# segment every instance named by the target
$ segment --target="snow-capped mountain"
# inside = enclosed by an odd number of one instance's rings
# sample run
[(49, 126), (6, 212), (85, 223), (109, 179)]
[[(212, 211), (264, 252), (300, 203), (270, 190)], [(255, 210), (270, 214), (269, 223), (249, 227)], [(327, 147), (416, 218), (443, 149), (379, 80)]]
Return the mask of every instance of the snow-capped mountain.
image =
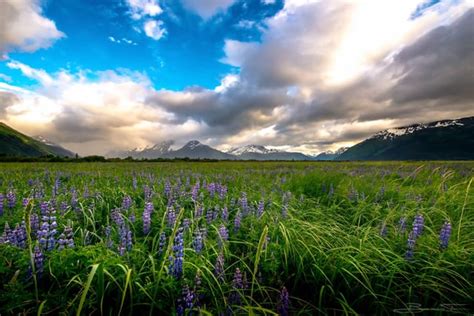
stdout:
[(424, 124), (415, 124), (408, 126), (388, 129), (375, 134), (370, 138), (377, 138), (387, 140), (393, 139), (397, 137), (414, 133), (421, 130), (433, 128), (443, 128), (453, 126), (462, 126), (465, 124), (461, 122), (462, 118), (458, 120), (446, 120), (440, 121)]
[(324, 152), (322, 152), (315, 157), (315, 160), (323, 160), (327, 161), (334, 160), (340, 155), (342, 154), (350, 148), (348, 147), (342, 147), (335, 151), (333, 151), (329, 150)]
[(261, 145), (245, 145), (245, 146), (233, 148), (226, 153), (238, 156), (249, 153), (266, 154), (272, 153), (279, 152), (278, 150), (274, 149), (268, 149), (265, 147)]
[(179, 158), (202, 159), (235, 159), (235, 156), (222, 152), (207, 145), (205, 145), (196, 140), (192, 140), (187, 143), (181, 148), (177, 150), (168, 152), (160, 157), (165, 158)]
[(53, 142), (46, 138), (40, 135), (38, 135), (33, 137), (32, 138), (38, 141), (48, 148), (51, 152), (58, 156), (65, 157), (74, 157), (75, 155), (76, 154), (58, 144)]
[(360, 143), (350, 148), (345, 152), (337, 157), (338, 160), (433, 160), (474, 159), (474, 117), (468, 117), (454, 120), (445, 120), (422, 124), (415, 124), (408, 126), (388, 129), (377, 133)]
[(137, 159), (155, 159), (160, 157), (170, 152), (171, 151), (171, 147), (175, 142), (172, 140), (168, 140), (151, 146), (137, 147), (131, 150), (125, 151), (113, 151), (107, 154), (108, 157), (115, 157), (122, 158), (131, 157)]

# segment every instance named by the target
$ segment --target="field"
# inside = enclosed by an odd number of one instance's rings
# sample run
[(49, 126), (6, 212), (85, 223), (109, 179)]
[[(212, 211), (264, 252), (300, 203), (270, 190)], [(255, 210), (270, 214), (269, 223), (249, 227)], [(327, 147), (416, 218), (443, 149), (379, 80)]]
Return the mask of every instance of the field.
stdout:
[(179, 315), (283, 314), (406, 314), (419, 313), (445, 315), (474, 313), (474, 162), (358, 163), (241, 162), (131, 163), (66, 163), (32, 164), (4, 163), (0, 167), (0, 315), (32, 314)]

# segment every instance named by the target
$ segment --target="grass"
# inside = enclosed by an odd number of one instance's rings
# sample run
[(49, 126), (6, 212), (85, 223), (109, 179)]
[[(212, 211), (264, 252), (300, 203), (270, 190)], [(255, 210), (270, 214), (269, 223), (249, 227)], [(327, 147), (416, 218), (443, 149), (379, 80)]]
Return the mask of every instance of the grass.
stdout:
[[(24, 248), (0, 241), (0, 314), (87, 314), (110, 315), (190, 313), (209, 315), (221, 313), (268, 315), (283, 313), (307, 315), (322, 314), (391, 314), (396, 313), (465, 314), (474, 312), (474, 196), (472, 186), (474, 162), (371, 162), (365, 163), (257, 162), (222, 162), (218, 163), (151, 163), (27, 164), (10, 163), (0, 165), (0, 194), (4, 195), (3, 214), (0, 218), (0, 233), (7, 222), (12, 229), (24, 219), (27, 235)], [(40, 204), (47, 200), (56, 211), (58, 227), (57, 240), (66, 226), (73, 227), (75, 248), (44, 250), (44, 271), (40, 276), (36, 270), (33, 252), (38, 242), (37, 229), (28, 223), (31, 217), (41, 215)], [(125, 228), (130, 229), (133, 245), (120, 256), (121, 230), (111, 212), (121, 207), (124, 196), (132, 197), (132, 208), (117, 213)], [(418, 213), (424, 216), (424, 231), (416, 240), (413, 260), (406, 260), (407, 242), (414, 218)], [(178, 228), (183, 227), (183, 274), (178, 279), (169, 274), (170, 257), (176, 257)], [(445, 220), (452, 224), (452, 232), (447, 249), (440, 249), (439, 234)], [(153, 203), (150, 233), (143, 234), (143, 211), (146, 200)], [(193, 242), (199, 229), (205, 229), (204, 248), (200, 253), (195, 250)], [(286, 287), (290, 295), (289, 310), (283, 309), (280, 294), (282, 287)], [(215, 264), (219, 255), (224, 257), (223, 278), (215, 274)], [(233, 279), (237, 267), (242, 272), (243, 288), (236, 288)], [(10, 209), (5, 196), (10, 190), (16, 194), (16, 205)], [(226, 194), (212, 193), (212, 184), (226, 186)], [(229, 234), (228, 240), (221, 239), (219, 229), (224, 224)], [(169, 222), (169, 205), (174, 207), (176, 220)], [(200, 185), (196, 201), (192, 196), (193, 188), (198, 181)], [(263, 200), (265, 204), (263, 215), (257, 213), (258, 203)], [(401, 230), (399, 223), (400, 218), (407, 218), (406, 231)], [(248, 202), (248, 211), (241, 205), (244, 191)], [(237, 214), (242, 216), (239, 230), (235, 228)], [(192, 304), (185, 305), (186, 294), (192, 295)], [(153, 193), (150, 199), (145, 197), (144, 186)], [(228, 209), (228, 220), (221, 214), (225, 205)], [(31, 198), (26, 207), (22, 207), (22, 198)], [(172, 193), (167, 196), (165, 187), (169, 185)], [(162, 232), (166, 235), (165, 243), (160, 242)]]

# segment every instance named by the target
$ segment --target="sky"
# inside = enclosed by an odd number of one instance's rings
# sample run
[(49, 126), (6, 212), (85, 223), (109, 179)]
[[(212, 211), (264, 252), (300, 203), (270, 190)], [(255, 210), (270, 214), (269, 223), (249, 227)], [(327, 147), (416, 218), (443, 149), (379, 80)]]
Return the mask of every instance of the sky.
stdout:
[(249, 144), (259, 144), (274, 148), (313, 154), (352, 145), (383, 129), (415, 123), (470, 116), (474, 115), (474, 0), (158, 0), (1, 0), (0, 5), (0, 120), (28, 135), (41, 135), (81, 155), (104, 154), (112, 150), (131, 149), (174, 139), (177, 147), (194, 139), (222, 150)]

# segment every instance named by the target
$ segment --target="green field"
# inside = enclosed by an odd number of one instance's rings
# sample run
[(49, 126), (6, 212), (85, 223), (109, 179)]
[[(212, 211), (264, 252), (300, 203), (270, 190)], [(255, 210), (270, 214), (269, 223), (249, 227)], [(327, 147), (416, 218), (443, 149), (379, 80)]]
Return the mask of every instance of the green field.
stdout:
[(474, 311), (474, 162), (431, 162), (337, 163), (305, 162), (131, 163), (3, 163), (0, 169), (0, 315), (32, 314), (163, 315), (252, 314), (256, 315), (375, 314), (409, 314), (466, 315)]

